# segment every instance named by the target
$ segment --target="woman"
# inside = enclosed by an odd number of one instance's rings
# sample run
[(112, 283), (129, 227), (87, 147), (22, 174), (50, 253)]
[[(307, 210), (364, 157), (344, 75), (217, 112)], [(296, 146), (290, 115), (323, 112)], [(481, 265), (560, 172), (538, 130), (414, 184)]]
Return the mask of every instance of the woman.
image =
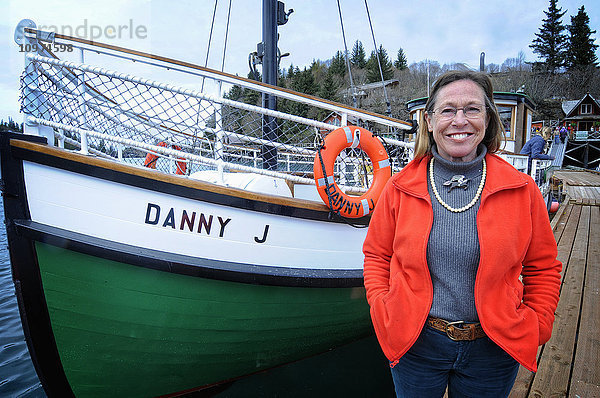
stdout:
[(520, 364), (535, 372), (537, 347), (550, 338), (559, 292), (561, 263), (556, 260), (557, 251), (545, 204), (538, 188), (530, 177), (518, 171), (495, 154), (502, 141), (503, 129), (493, 98), (492, 84), (486, 75), (468, 70), (445, 73), (435, 83), (419, 127), (414, 160), (388, 182), (373, 213), (364, 247), (364, 280), (373, 323), (380, 344), (390, 363), (397, 397), (442, 397), (447, 387), (450, 397), (500, 397), (509, 395)]
[(520, 154), (528, 155), (528, 166), (527, 173), (530, 174), (531, 173), (532, 159), (547, 160), (554, 160), (554, 157), (551, 156), (544, 153), (547, 140), (550, 138), (551, 132), (549, 127), (544, 127), (539, 134), (534, 134), (526, 143), (521, 150)]

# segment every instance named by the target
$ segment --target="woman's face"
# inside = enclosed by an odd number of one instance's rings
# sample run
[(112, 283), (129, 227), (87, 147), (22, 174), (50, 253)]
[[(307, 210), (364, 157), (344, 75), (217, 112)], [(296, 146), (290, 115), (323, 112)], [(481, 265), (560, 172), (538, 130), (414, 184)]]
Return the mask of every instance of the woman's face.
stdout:
[[(485, 95), (483, 89), (477, 84), (470, 80), (460, 80), (448, 84), (439, 90), (433, 114), (425, 113), (429, 132), (433, 132), (433, 136), (439, 154), (447, 160), (455, 162), (467, 162), (473, 160), (477, 155), (477, 147), (483, 140), (489, 119), (485, 106)], [(457, 109), (455, 116), (451, 117), (453, 109)], [(474, 108), (482, 110), (477, 116)], [(466, 109), (469, 117), (464, 114)]]

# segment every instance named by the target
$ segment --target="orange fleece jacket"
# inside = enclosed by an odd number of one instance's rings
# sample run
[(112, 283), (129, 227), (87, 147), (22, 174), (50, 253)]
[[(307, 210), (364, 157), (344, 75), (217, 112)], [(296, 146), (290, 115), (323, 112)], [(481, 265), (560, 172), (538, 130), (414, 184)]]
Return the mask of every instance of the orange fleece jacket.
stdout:
[[(488, 337), (530, 371), (537, 371), (536, 356), (538, 347), (550, 338), (559, 296), (561, 263), (557, 259), (557, 247), (550, 225), (546, 206), (539, 190), (531, 177), (518, 171), (498, 156), (486, 154), (487, 176), (477, 216), (477, 225), (480, 247), (480, 260), (475, 283), (475, 304), (481, 324)], [(432, 303), (433, 287), (426, 260), (426, 249), (433, 218), (431, 201), (427, 188), (427, 165), (430, 157), (422, 157), (414, 160), (388, 182), (375, 208), (364, 244), (364, 281), (374, 328), (383, 351), (393, 365), (416, 341), (424, 325)]]

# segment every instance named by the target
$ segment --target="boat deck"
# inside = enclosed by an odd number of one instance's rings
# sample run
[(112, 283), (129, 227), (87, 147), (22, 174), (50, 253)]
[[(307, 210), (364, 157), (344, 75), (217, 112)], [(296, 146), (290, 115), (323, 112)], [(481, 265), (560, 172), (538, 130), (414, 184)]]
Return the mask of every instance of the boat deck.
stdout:
[(561, 292), (552, 337), (538, 352), (538, 372), (534, 374), (521, 367), (510, 398), (533, 397), (600, 397), (600, 305), (600, 213), (600, 173), (562, 170), (554, 173), (554, 177), (561, 180), (567, 197), (551, 221), (558, 247), (558, 258), (563, 264)]

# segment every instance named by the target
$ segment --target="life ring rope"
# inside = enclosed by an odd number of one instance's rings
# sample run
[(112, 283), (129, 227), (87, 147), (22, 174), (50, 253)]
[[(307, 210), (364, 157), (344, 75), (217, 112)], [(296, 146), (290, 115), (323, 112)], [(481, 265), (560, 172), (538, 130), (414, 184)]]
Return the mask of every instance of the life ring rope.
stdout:
[[(366, 216), (372, 212), (385, 184), (391, 175), (391, 166), (389, 158), (381, 142), (368, 130), (354, 126), (347, 126), (332, 131), (324, 140), (315, 157), (313, 171), (318, 192), (325, 204), (329, 206), (332, 213), (342, 218), (358, 218)], [(359, 197), (346, 195), (335, 182), (334, 171), (336, 158), (344, 149), (357, 147), (367, 154), (373, 166), (373, 181), (367, 192)]]
[[(320, 186), (325, 185), (327, 194), (328, 201), (328, 205), (332, 213), (343, 219), (339, 213), (339, 210), (336, 210), (333, 205), (331, 195), (329, 194), (330, 190), (330, 184), (334, 184), (334, 180), (333, 175), (325, 178), (321, 178), (317, 180), (317, 188)], [(326, 174), (325, 167), (321, 151), (324, 147), (322, 144), (318, 149), (317, 153), (319, 158), (323, 174)]]

